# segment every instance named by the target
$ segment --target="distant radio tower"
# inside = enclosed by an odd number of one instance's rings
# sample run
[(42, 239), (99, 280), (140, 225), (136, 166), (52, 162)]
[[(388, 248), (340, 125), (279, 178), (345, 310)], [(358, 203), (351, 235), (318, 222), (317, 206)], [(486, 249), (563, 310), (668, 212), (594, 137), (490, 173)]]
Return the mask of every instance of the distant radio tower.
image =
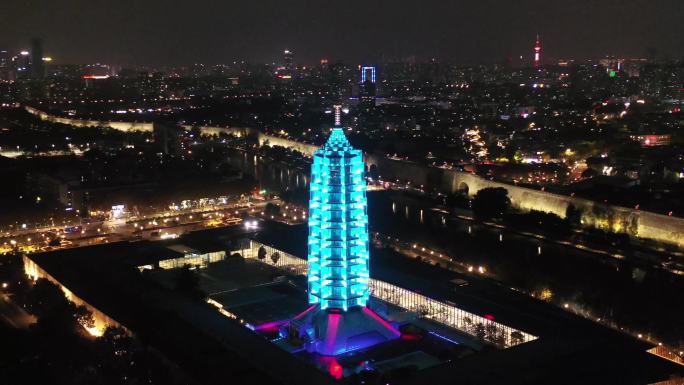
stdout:
[(542, 49), (539, 35), (537, 33), (536, 41), (534, 49), (534, 66), (538, 68), (541, 64), (541, 49)]

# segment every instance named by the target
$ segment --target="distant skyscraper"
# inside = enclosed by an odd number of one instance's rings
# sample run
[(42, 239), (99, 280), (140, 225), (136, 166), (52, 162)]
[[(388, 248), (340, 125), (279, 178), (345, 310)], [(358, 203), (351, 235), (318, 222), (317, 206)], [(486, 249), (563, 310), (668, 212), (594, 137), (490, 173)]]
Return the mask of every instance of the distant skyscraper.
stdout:
[(30, 52), (23, 50), (19, 54), (12, 58), (13, 64), (13, 68), (16, 79), (27, 79), (30, 77), (31, 61)]
[(364, 66), (362, 67), (361, 68), (361, 83), (365, 83), (365, 82), (369, 81), (374, 84), (375, 82), (376, 84), (376, 68), (373, 66)]
[(375, 104), (375, 99), (377, 95), (376, 72), (376, 67), (372, 66), (361, 66), (361, 73), (359, 94), (361, 102), (368, 104)]
[(541, 52), (542, 48), (540, 38), (538, 34), (537, 36), (536, 41), (534, 49), (534, 66), (538, 68), (541, 64)]
[(289, 50), (285, 50), (283, 54), (283, 66), (284, 66), (286, 70), (291, 72), (294, 68), (293, 56), (293, 52)]
[(5, 81), (10, 80), (10, 73), (11, 65), (10, 56), (7, 50), (0, 49), (0, 81)]
[(40, 79), (44, 78), (45, 72), (43, 60), (43, 45), (42, 40), (38, 38), (31, 39), (31, 47), (30, 56), (31, 58), (30, 75), (32, 79)]
[(283, 53), (282, 65), (277, 67), (276, 76), (280, 79), (287, 81), (294, 78), (295, 72), (295, 67), (293, 59), (293, 52), (289, 50), (284, 50)]

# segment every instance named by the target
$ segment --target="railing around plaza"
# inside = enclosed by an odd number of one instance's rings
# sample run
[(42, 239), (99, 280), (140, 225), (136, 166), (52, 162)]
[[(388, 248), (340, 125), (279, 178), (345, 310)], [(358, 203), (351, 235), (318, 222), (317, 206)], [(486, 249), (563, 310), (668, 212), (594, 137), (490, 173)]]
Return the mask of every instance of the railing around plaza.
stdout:
[[(499, 346), (509, 347), (534, 340), (538, 337), (499, 323), (491, 319), (468, 312), (451, 305), (377, 279), (370, 279), (369, 284), (372, 296), (386, 302), (415, 313), (419, 316), (471, 335)], [(254, 240), (250, 240), (248, 247), (233, 251), (242, 253), (244, 258), (254, 259), (297, 275), (307, 275), (307, 260), (300, 258)]]

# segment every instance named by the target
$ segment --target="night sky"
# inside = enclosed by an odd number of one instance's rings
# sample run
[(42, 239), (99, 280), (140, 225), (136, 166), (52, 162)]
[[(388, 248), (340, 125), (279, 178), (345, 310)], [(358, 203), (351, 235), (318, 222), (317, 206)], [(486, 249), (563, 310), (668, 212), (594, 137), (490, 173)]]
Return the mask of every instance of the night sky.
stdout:
[(195, 0), (191, 1), (151, 0), (0, 0), (0, 47), (16, 50), (29, 47), (29, 39), (34, 36), (43, 37), (46, 54), (53, 56), (57, 63), (101, 62), (125, 65), (139, 64), (148, 65), (203, 63), (223, 63), (239, 60), (264, 62), (278, 60), (283, 49), (288, 48), (296, 52), (295, 62), (303, 64), (317, 62), (320, 58), (339, 59), (352, 63), (399, 59), (415, 56), (420, 59), (437, 58), (458, 63), (499, 62), (506, 58), (530, 54), (536, 33), (542, 36), (545, 58), (596, 58), (607, 54), (636, 57), (654, 53), (661, 57), (684, 58), (684, 0), (400, 0), (350, 1), (308, 0)]

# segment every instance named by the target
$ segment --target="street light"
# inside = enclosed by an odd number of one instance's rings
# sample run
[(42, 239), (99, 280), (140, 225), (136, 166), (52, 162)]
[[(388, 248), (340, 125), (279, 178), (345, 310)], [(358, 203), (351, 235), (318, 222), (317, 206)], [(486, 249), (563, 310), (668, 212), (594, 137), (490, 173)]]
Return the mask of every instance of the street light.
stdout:
[(245, 229), (257, 229), (258, 227), (258, 222), (256, 221), (245, 221)]

